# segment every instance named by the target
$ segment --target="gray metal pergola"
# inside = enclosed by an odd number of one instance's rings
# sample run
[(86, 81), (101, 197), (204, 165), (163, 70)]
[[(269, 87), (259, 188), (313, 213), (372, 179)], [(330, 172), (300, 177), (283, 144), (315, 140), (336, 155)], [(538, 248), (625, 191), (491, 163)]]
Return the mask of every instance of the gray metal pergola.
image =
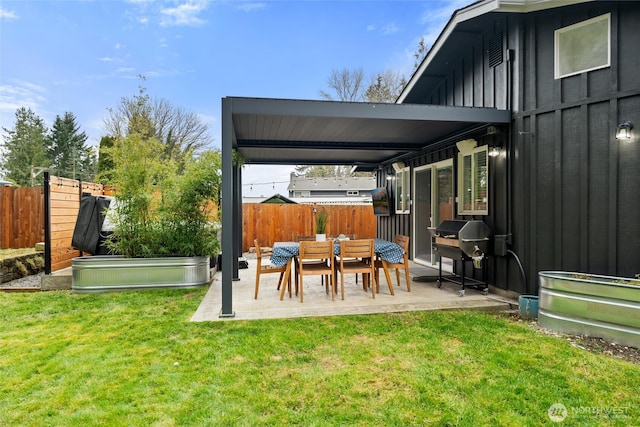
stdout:
[(233, 164), (233, 149), (237, 151), (249, 164), (316, 165), (355, 165), (362, 170), (374, 170), (380, 165), (392, 163), (434, 146), (493, 124), (506, 124), (511, 122), (511, 111), (488, 108), (460, 107), (414, 104), (367, 103), (231, 97), (222, 98), (222, 302), (221, 317), (235, 317), (232, 307), (232, 282), (238, 278), (238, 259), (242, 237), (240, 216), (242, 212), (241, 169)]

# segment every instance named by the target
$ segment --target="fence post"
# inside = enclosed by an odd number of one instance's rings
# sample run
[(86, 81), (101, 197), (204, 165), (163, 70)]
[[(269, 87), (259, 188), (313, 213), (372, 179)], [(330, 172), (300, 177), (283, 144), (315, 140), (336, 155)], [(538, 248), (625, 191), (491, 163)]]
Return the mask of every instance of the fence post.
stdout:
[(46, 171), (44, 173), (44, 237), (45, 245), (44, 258), (45, 264), (44, 273), (47, 275), (51, 274), (51, 226), (50, 203), (50, 173)]

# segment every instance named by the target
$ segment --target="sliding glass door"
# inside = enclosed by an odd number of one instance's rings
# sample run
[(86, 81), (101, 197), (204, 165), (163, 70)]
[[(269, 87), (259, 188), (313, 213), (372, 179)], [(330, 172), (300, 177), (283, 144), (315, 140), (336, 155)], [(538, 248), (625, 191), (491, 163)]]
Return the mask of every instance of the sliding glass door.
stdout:
[[(414, 225), (413, 229), (414, 241), (414, 261), (424, 265), (437, 266), (438, 259), (434, 256), (431, 243), (431, 237), (428, 228), (437, 226), (444, 220), (453, 219), (454, 206), (453, 185), (453, 160), (444, 161), (414, 169)], [(444, 264), (443, 268), (448, 269)], [(445, 262), (450, 261), (445, 258)]]

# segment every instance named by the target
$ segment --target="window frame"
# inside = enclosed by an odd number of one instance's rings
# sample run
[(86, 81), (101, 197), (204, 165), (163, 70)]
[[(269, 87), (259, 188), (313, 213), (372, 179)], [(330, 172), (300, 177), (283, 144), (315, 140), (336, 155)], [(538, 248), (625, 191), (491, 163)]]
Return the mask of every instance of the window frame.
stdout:
[[(554, 31), (554, 78), (559, 79), (580, 74), (587, 72), (604, 68), (610, 67), (611, 63), (611, 13), (607, 13), (558, 29)], [(563, 41), (565, 44), (571, 41), (571, 37), (563, 37), (569, 35), (573, 31), (580, 30), (587, 26), (596, 24), (602, 21), (606, 21), (607, 26), (606, 31), (606, 62), (583, 69), (567, 70), (561, 73), (561, 64), (562, 50), (568, 48), (568, 46), (563, 46)], [(583, 55), (591, 52), (582, 52)], [(574, 53), (577, 49), (571, 49)]]
[[(407, 166), (396, 171), (394, 187), (394, 194), (395, 214), (410, 214), (411, 197), (410, 192), (410, 167)], [(400, 190), (399, 188), (399, 184), (401, 184)], [(406, 196), (406, 198), (402, 196)]]
[[(458, 180), (457, 184), (458, 196), (458, 206), (457, 211), (459, 215), (488, 215), (490, 194), (489, 177), (489, 159), (488, 146), (484, 145), (458, 154)], [(484, 153), (485, 172), (484, 197), (477, 193), (479, 187), (476, 181), (480, 176), (478, 172), (479, 163), (478, 158), (479, 153)], [(470, 191), (470, 208), (465, 208), (465, 195)], [(465, 158), (470, 158), (470, 171), (468, 171), (465, 165)], [(468, 173), (470, 188), (465, 188), (465, 179)]]

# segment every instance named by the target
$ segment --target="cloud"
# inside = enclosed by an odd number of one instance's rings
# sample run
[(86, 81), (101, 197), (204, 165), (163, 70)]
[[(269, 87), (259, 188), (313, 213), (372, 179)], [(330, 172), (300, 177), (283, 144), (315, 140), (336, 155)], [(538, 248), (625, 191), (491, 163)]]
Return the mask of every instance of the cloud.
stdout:
[(398, 26), (394, 23), (387, 23), (379, 27), (374, 24), (371, 24), (367, 25), (366, 30), (368, 32), (377, 32), (383, 35), (389, 35), (395, 33), (396, 33), (400, 30)]
[[(437, 31), (438, 35), (456, 10), (469, 6), (469, 0), (452, 0), (444, 3), (443, 7), (430, 8), (424, 11), (419, 20), (420, 23), (431, 27), (429, 32)], [(432, 3), (427, 3), (427, 5), (434, 4)]]
[(264, 3), (258, 2), (260, 3), (252, 2), (244, 2), (237, 6), (237, 8), (242, 11), (249, 12), (250, 12), (263, 9), (267, 7), (266, 3)]
[(202, 0), (188, 0), (188, 1), (175, 7), (169, 8), (162, 8), (160, 12), (162, 16), (160, 23), (163, 26), (201, 26), (205, 21), (197, 16), (207, 8), (207, 2)]
[(135, 68), (133, 67), (121, 67), (117, 69), (116, 68), (115, 73), (130, 73), (135, 71)]
[(0, 6), (0, 20), (13, 20), (18, 19), (18, 17), (15, 13), (15, 12), (7, 10)]
[(389, 23), (384, 25), (384, 26), (380, 28), (380, 32), (384, 35), (387, 35), (395, 33), (399, 31), (399, 29), (396, 25), (395, 23)]
[(48, 117), (52, 117), (52, 114), (45, 107), (48, 102), (45, 89), (38, 85), (23, 81), (18, 81), (11, 84), (0, 84), (0, 129), (4, 128), (11, 129), (15, 126), (15, 113), (19, 108), (24, 107), (32, 110), (38, 116), (46, 122)]
[(38, 110), (41, 105), (47, 102), (47, 98), (44, 96), (46, 92), (43, 87), (27, 82), (18, 82), (14, 85), (0, 85), (0, 112), (6, 113), (10, 112), (12, 113), (20, 107), (25, 107), (30, 108), (35, 111)]

